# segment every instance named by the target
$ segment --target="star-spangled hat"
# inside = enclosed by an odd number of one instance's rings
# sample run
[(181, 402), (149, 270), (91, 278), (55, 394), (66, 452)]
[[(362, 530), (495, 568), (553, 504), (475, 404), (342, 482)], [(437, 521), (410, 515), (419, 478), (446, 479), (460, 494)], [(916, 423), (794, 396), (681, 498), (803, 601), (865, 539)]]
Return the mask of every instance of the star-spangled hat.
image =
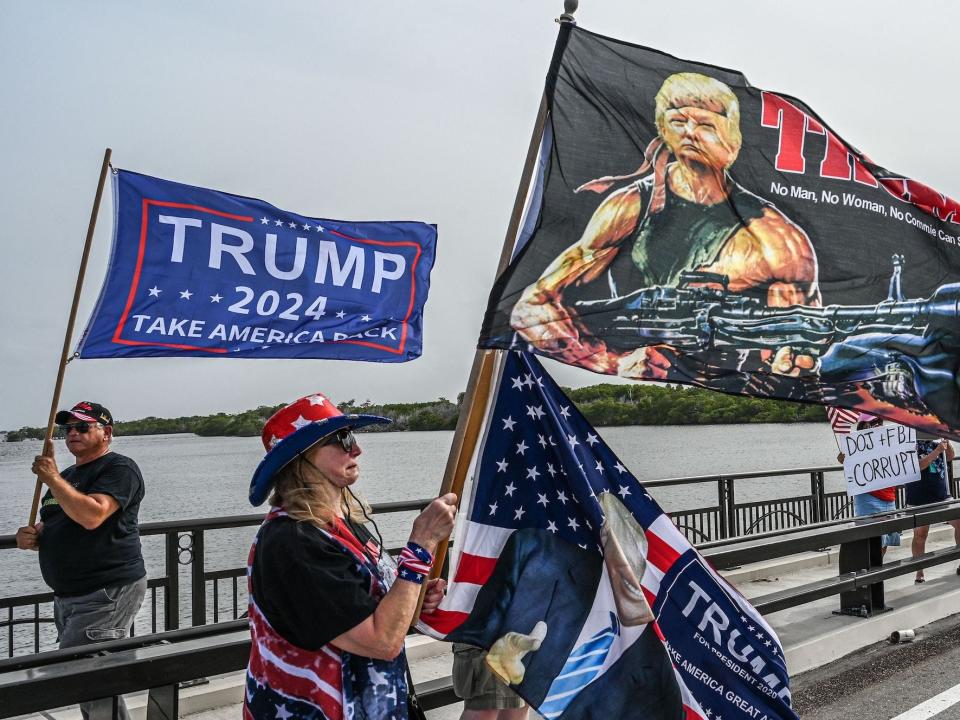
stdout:
[(359, 428), (367, 425), (392, 422), (388, 418), (372, 415), (344, 414), (324, 395), (318, 393), (303, 397), (277, 411), (265, 423), (261, 437), (267, 452), (254, 473), (249, 490), (249, 500), (253, 506), (258, 506), (265, 501), (273, 485), (275, 474), (298, 455), (326, 437), (344, 428)]

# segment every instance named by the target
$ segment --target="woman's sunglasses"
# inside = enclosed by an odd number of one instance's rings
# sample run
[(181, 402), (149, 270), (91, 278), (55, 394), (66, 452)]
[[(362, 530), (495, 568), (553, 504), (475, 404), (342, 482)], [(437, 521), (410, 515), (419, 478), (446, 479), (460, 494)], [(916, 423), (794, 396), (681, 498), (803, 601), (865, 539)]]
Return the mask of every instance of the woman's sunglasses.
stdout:
[(323, 445), (338, 443), (345, 453), (351, 453), (357, 446), (356, 438), (351, 430), (347, 429), (338, 431), (327, 438), (323, 443)]
[(80, 434), (85, 434), (95, 425), (100, 423), (91, 423), (82, 421), (82, 422), (63, 424), (57, 426), (64, 434), (69, 434), (70, 430), (75, 430)]

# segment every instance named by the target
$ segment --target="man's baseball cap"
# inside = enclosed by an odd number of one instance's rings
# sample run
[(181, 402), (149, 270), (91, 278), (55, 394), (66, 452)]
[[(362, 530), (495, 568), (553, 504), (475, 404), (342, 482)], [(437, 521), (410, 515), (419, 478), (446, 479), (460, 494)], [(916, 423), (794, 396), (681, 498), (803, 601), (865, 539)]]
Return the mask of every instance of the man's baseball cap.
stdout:
[(72, 417), (86, 422), (95, 423), (100, 423), (106, 426), (113, 426), (113, 419), (109, 410), (98, 403), (86, 401), (83, 401), (76, 404), (69, 410), (62, 410), (58, 411), (55, 417), (55, 422), (61, 425), (69, 423)]

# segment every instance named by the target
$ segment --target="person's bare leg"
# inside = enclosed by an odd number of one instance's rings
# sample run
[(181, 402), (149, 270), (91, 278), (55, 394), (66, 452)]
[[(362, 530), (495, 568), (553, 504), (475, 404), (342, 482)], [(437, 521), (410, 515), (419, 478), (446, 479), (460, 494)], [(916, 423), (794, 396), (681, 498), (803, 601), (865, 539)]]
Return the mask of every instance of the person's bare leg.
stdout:
[(527, 720), (528, 714), (528, 707), (526, 706), (522, 708), (504, 709), (500, 710), (496, 720)]
[[(916, 557), (924, 553), (929, 527), (930, 526), (921, 526), (915, 528), (912, 540), (911, 547), (912, 556)], [(921, 569), (916, 572), (916, 581), (921, 583), (924, 579), (924, 571)]]
[(460, 717), (460, 720), (497, 720), (498, 716), (498, 710), (474, 710), (464, 709)]

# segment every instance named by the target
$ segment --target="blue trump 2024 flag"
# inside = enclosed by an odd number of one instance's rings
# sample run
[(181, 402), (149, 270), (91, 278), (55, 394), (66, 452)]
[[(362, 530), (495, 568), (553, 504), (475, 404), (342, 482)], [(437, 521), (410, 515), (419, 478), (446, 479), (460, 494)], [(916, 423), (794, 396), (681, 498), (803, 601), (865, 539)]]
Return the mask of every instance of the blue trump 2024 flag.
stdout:
[(436, 637), (486, 648), (493, 665), (506, 672), (513, 688), (547, 719), (573, 720), (589, 717), (646, 720), (664, 719), (797, 720), (790, 703), (789, 678), (778, 636), (754, 608), (708, 565), (531, 354), (511, 352), (505, 358), (475, 472), (471, 499), (457, 537), (460, 553), (447, 596), (436, 611), (421, 618), (423, 629)]
[(400, 362), (420, 356), (422, 343), (422, 315), (434, 259), (437, 231), (434, 225), (417, 222), (349, 222), (302, 216), (258, 200), (118, 170), (114, 175), (115, 222), (113, 244), (105, 285), (77, 349), (80, 358), (167, 356), (279, 358), (314, 358)]

